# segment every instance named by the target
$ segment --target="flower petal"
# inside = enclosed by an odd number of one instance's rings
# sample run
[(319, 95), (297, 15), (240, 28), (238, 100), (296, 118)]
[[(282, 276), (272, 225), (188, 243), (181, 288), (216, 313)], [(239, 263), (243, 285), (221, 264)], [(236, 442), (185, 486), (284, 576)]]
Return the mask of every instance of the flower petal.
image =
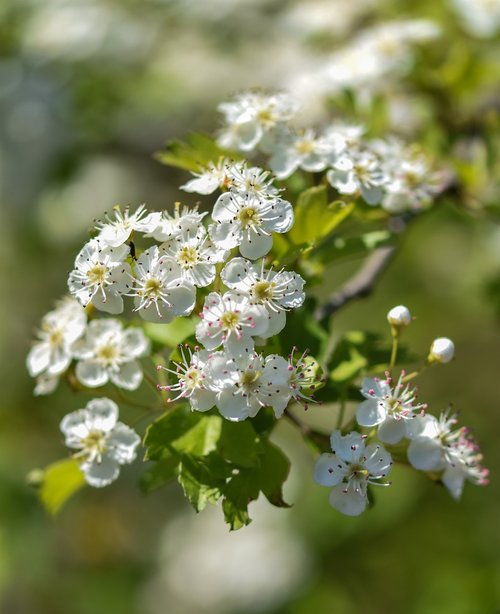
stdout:
[(86, 462), (82, 463), (80, 467), (85, 477), (86, 482), (93, 487), (103, 487), (108, 485), (114, 481), (118, 477), (120, 470), (118, 462), (112, 458), (104, 454), (100, 463), (95, 461), (90, 463)]
[(330, 503), (335, 509), (344, 514), (350, 516), (357, 516), (364, 512), (367, 503), (365, 494), (355, 489), (350, 485), (339, 484), (332, 489), (329, 499)]
[(324, 453), (319, 458), (314, 467), (314, 480), (321, 485), (331, 487), (341, 483), (346, 474), (345, 467), (337, 458), (336, 454)]
[(76, 364), (75, 374), (78, 380), (85, 386), (92, 388), (102, 386), (108, 382), (108, 370), (100, 364), (91, 360), (87, 361), (81, 361)]

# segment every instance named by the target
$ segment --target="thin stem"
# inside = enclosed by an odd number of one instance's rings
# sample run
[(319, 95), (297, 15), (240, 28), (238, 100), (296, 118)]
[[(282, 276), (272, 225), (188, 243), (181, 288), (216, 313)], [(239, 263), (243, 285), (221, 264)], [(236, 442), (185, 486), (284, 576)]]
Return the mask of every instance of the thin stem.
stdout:
[(397, 356), (398, 348), (399, 335), (397, 331), (393, 331), (392, 340), (392, 347), (390, 361), (389, 366), (389, 370), (393, 369), (395, 365)]
[(341, 430), (344, 419), (346, 407), (346, 401), (345, 396), (342, 396), (340, 401), (340, 405), (339, 412), (337, 417), (336, 428), (337, 429)]

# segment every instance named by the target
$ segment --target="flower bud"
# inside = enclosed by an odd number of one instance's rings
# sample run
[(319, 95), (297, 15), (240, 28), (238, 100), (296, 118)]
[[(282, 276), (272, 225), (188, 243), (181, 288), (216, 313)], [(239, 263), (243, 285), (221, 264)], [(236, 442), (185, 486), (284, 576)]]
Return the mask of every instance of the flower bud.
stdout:
[(448, 363), (453, 359), (455, 351), (455, 347), (453, 342), (449, 338), (441, 337), (443, 338), (438, 338), (433, 341), (429, 352), (428, 361), (431, 362)]
[(410, 312), (408, 308), (402, 305), (398, 305), (390, 310), (387, 315), (387, 319), (390, 325), (396, 328), (400, 328), (408, 326), (411, 322), (411, 316)]

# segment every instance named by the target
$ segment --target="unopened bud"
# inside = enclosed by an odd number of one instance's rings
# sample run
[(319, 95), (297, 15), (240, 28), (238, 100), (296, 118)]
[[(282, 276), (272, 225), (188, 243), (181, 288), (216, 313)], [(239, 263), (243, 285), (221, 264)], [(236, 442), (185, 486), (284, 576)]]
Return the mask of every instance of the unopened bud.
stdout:
[(411, 322), (411, 316), (410, 312), (408, 308), (402, 305), (394, 306), (388, 313), (386, 318), (391, 326), (396, 328), (400, 328), (408, 326)]
[(453, 359), (455, 351), (455, 347), (453, 342), (448, 338), (443, 337), (436, 339), (432, 342), (428, 358), (428, 362), (433, 362), (448, 363)]

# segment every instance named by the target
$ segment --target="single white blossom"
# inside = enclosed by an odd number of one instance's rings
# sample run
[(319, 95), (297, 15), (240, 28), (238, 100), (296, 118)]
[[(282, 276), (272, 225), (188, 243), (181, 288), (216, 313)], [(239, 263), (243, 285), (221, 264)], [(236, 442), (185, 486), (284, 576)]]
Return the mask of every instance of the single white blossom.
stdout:
[(85, 330), (87, 319), (85, 311), (78, 301), (71, 297), (67, 297), (57, 303), (56, 309), (46, 314), (42, 319), (40, 329), (37, 333), (38, 340), (34, 344), (27, 357), (26, 365), (31, 377), (45, 376), (38, 379), (35, 394), (47, 394), (53, 391), (57, 384), (58, 376), (66, 370), (70, 364), (73, 356), (72, 349), (73, 343), (82, 336)]
[(150, 349), (149, 342), (140, 328), (132, 327), (125, 329), (120, 321), (113, 319), (96, 319), (89, 323), (84, 337), (73, 345), (73, 354), (79, 361), (76, 366), (75, 373), (78, 380), (84, 385), (92, 388), (105, 385), (109, 380), (118, 387), (130, 390), (136, 390), (142, 382), (143, 376), (142, 369), (137, 359), (148, 354)]
[(114, 213), (115, 219), (112, 219), (107, 216), (107, 221), (103, 223), (99, 222), (96, 226), (99, 231), (98, 237), (102, 244), (111, 247), (117, 247), (125, 243), (129, 238), (132, 232), (136, 231), (143, 233), (150, 232), (157, 227), (161, 216), (161, 212), (154, 212), (147, 214), (147, 210), (144, 205), (140, 205), (132, 215), (128, 207), (122, 212), (119, 206), (114, 208)]
[(364, 378), (361, 393), (367, 399), (359, 404), (356, 413), (356, 419), (359, 425), (365, 427), (378, 427), (378, 436), (381, 441), (388, 444), (396, 444), (403, 438), (407, 436), (407, 423), (412, 421), (418, 413), (425, 411), (426, 404), (417, 403), (415, 390), (408, 384), (403, 384), (404, 371), (402, 371), (397, 384), (393, 386), (392, 379), (387, 372), (386, 379), (382, 380), (378, 378)]
[(78, 451), (73, 455), (80, 462), (80, 467), (88, 484), (95, 487), (102, 487), (108, 485), (118, 477), (120, 470), (120, 465), (132, 463), (136, 457), (136, 450), (140, 443), (140, 438), (135, 431), (118, 420), (118, 406), (111, 400), (107, 398), (98, 398), (90, 401), (84, 409), (80, 409), (65, 416), (61, 422), (60, 428), (65, 437), (65, 444), (69, 447)]
[(319, 172), (325, 170), (329, 162), (329, 158), (337, 156), (342, 150), (342, 142), (333, 138), (318, 137), (311, 128), (297, 134), (289, 133), (283, 138), (277, 140), (273, 147), (273, 154), (269, 162), (270, 167), (278, 178), (282, 179), (288, 177), (299, 168), (309, 172)]
[(207, 214), (207, 212), (199, 213), (197, 207), (192, 208), (184, 207), (181, 208), (180, 203), (176, 202), (173, 214), (171, 214), (167, 211), (162, 211), (155, 228), (144, 236), (153, 238), (161, 242), (170, 240), (183, 232), (195, 232), (199, 230), (202, 224), (202, 220)]
[(106, 246), (98, 239), (91, 239), (82, 249), (77, 256), (75, 262), (75, 268), (70, 274), (68, 280), (68, 286), (71, 293), (85, 306), (91, 303), (99, 310), (112, 314), (120, 314), (123, 310), (123, 302), (122, 295), (127, 292), (130, 275), (130, 266), (125, 261), (129, 253), (129, 248), (126, 244), (115, 248)]
[(196, 299), (196, 291), (194, 286), (183, 280), (183, 273), (181, 268), (178, 264), (161, 253), (156, 245), (143, 252), (137, 260), (135, 267), (135, 284), (130, 290), (129, 295), (134, 297), (135, 309), (144, 320), (158, 323), (169, 322), (176, 316), (182, 316), (189, 315), (194, 307)]
[(209, 351), (223, 345), (234, 356), (239, 356), (253, 351), (254, 346), (253, 336), (259, 336), (267, 331), (268, 323), (268, 315), (266, 309), (260, 305), (252, 304), (248, 297), (231, 292), (221, 295), (212, 291), (206, 298), (201, 315), (201, 321), (196, 328), (196, 337)]
[(360, 193), (362, 197), (368, 204), (373, 205), (377, 204), (381, 201), (383, 194), (383, 186), (387, 181), (387, 177), (381, 167), (378, 157), (367, 151), (364, 151), (341, 157), (327, 173), (327, 179), (332, 186), (342, 194), (355, 194)]
[(226, 192), (219, 197), (214, 207), (212, 215), (214, 222), (209, 228), (212, 240), (223, 249), (229, 249), (238, 246), (242, 255), (253, 260), (262, 257), (271, 249), (273, 241), (272, 232), (285, 233), (292, 227), (294, 220), (293, 208), (289, 202), (278, 198), (268, 199), (252, 197), (245, 194)]
[(284, 328), (286, 321), (286, 310), (299, 307), (304, 303), (305, 295), (303, 290), (304, 282), (301, 276), (294, 272), (266, 270), (263, 265), (258, 267), (246, 259), (237, 257), (232, 259), (221, 272), (221, 279), (228, 288), (247, 295), (252, 303), (262, 305), (267, 309), (269, 321), (267, 330), (259, 336), (266, 338), (276, 335)]
[(314, 468), (314, 479), (318, 484), (333, 488), (330, 494), (330, 505), (347, 516), (358, 516), (364, 511), (368, 503), (367, 489), (369, 485), (386, 486), (390, 484), (383, 481), (390, 471), (392, 463), (391, 455), (380, 444), (372, 443), (366, 446), (365, 437), (356, 432), (352, 432), (344, 436), (337, 430), (331, 434), (331, 443), (332, 453), (325, 453), (320, 456)]
[(218, 189), (228, 189), (233, 187), (234, 177), (235, 172), (245, 164), (241, 162), (233, 162), (227, 158), (221, 157), (216, 164), (210, 163), (198, 173), (193, 173), (195, 177), (179, 188), (185, 191), (206, 195), (211, 194)]

